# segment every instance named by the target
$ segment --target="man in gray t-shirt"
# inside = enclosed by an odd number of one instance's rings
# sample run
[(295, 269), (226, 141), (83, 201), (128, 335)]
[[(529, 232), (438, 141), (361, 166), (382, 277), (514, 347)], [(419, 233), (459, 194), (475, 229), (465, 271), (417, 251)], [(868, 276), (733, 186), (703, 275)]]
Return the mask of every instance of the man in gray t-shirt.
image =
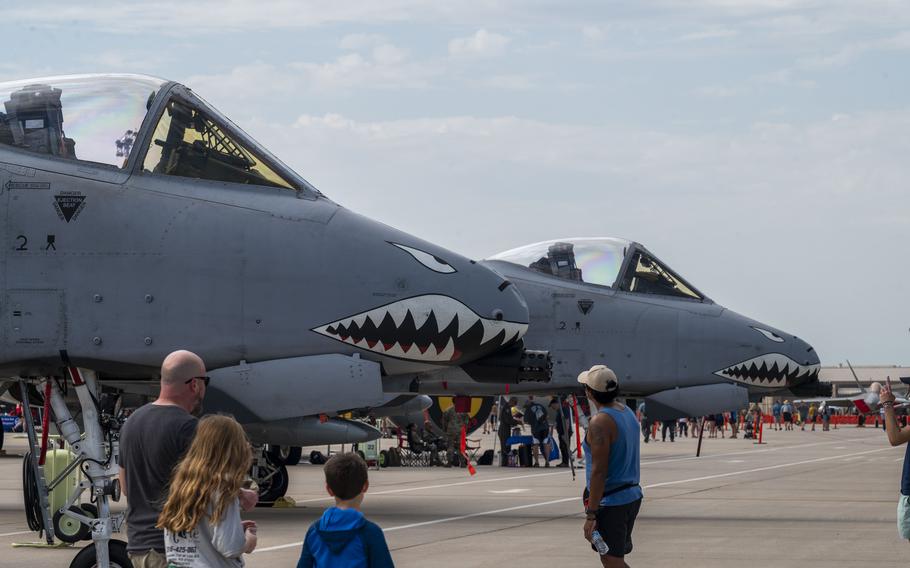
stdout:
[(173, 470), (189, 446), (195, 433), (197, 422), (194, 414), (200, 414), (208, 380), (204, 363), (200, 357), (188, 351), (177, 351), (167, 356), (162, 364), (160, 395), (155, 401), (136, 410), (125, 423), (121, 433), (119, 464), (121, 488), (128, 501), (127, 520), (128, 551), (134, 568), (167, 568), (163, 531), (155, 527), (166, 496), (166, 488)]

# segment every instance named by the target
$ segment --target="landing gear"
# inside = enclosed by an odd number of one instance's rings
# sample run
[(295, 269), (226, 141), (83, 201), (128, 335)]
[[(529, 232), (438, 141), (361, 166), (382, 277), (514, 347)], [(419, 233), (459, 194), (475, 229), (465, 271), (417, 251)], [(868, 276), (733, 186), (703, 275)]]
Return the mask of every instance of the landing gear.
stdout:
[(252, 467), (251, 476), (258, 487), (259, 498), (258, 507), (271, 507), (277, 500), (286, 495), (289, 483), (289, 476), (286, 464), (275, 464), (269, 457), (269, 452), (263, 447), (254, 448), (254, 462)]
[[(64, 542), (74, 542), (90, 538), (94, 543), (83, 549), (70, 564), (71, 568), (108, 567), (132, 568), (123, 542), (111, 539), (112, 533), (121, 531), (123, 515), (112, 515), (108, 501), (120, 499), (117, 459), (119, 452), (119, 431), (123, 421), (112, 414), (113, 405), (100, 394), (94, 371), (69, 366), (64, 354), (67, 376), (79, 401), (84, 434), (70, 413), (61, 391), (62, 385), (58, 378), (19, 380), (30, 449), (26, 465), (33, 481), (27, 483), (28, 493), (33, 493), (34, 507), (41, 517), (48, 542), (52, 543), (55, 535)], [(54, 421), (61, 436), (69, 445), (76, 458), (53, 480), (46, 480), (38, 461), (45, 448), (38, 442), (28, 400), (32, 384), (43, 388), (46, 408), (53, 410)], [(64, 481), (77, 468), (86, 476), (68, 497), (66, 503), (51, 516), (48, 511), (48, 493)], [(87, 489), (95, 504), (75, 505)]]
[[(126, 543), (119, 540), (110, 540), (107, 547), (109, 559), (108, 565), (111, 568), (133, 568), (126, 549)], [(95, 546), (90, 546), (82, 549), (71, 563), (69, 568), (101, 568)]]
[(269, 444), (267, 447), (266, 453), (268, 458), (273, 464), (291, 466), (298, 465), (301, 459), (302, 453), (302, 448), (298, 446), (282, 446)]

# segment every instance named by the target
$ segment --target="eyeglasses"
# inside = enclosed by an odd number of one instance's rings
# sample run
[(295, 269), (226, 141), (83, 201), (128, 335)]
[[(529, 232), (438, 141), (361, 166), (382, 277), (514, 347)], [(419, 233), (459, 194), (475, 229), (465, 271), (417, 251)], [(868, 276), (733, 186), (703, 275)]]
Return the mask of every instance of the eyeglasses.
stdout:
[(184, 384), (189, 384), (193, 381), (197, 379), (199, 379), (203, 381), (206, 387), (210, 384), (211, 377), (207, 376), (195, 376), (197, 377), (192, 377), (186, 380)]

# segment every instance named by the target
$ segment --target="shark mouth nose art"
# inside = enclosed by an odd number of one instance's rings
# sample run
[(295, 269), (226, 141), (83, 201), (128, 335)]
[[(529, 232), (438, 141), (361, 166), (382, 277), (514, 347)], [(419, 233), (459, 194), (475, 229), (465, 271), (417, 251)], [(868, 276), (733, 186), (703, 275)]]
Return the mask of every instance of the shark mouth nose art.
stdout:
[(771, 353), (750, 359), (715, 372), (716, 375), (742, 383), (756, 386), (781, 387), (804, 382), (808, 380), (817, 379), (820, 368), (820, 364), (808, 365), (801, 365), (783, 354)]
[(323, 335), (368, 351), (401, 359), (428, 362), (450, 363), (459, 360), (465, 355), (494, 349), (515, 342), (527, 332), (527, 324), (484, 318), (457, 300), (443, 295), (423, 295), (399, 301), (317, 327), (312, 330)]

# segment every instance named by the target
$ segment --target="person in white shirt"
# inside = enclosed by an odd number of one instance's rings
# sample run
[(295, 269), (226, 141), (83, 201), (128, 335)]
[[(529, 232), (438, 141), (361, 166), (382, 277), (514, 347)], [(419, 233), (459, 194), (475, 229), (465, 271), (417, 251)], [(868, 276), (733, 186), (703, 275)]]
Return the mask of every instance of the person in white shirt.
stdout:
[(232, 417), (212, 415), (200, 419), (195, 437), (172, 477), (167, 499), (158, 520), (158, 527), (165, 530), (165, 552), (169, 566), (180, 568), (241, 568), (244, 564), (242, 555), (253, 551), (257, 543), (257, 532), (255, 521), (242, 521), (239, 497), (252, 461), (250, 445), (241, 426)]

